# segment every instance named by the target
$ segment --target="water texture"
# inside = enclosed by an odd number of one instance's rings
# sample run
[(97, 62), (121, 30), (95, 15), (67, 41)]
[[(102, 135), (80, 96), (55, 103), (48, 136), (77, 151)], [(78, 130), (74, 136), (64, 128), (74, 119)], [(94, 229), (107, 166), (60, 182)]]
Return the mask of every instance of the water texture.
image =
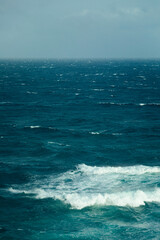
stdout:
[(84, 240), (93, 239), (160, 239), (160, 60), (154, 60), (4, 60), (0, 60), (0, 182), (0, 239), (7, 240), (28, 240), (79, 239)]

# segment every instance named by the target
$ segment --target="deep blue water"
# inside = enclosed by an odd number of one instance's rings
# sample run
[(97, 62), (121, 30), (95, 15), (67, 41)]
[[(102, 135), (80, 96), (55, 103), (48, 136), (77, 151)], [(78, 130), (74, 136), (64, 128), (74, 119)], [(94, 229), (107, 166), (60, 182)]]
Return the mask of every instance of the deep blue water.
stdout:
[(119, 239), (160, 239), (160, 60), (87, 60), (83, 61), (77, 60), (64, 61), (60, 60), (21, 60), (17, 61), (1, 60), (0, 65), (0, 165), (0, 239), (11, 240), (21, 240), (84, 239)]

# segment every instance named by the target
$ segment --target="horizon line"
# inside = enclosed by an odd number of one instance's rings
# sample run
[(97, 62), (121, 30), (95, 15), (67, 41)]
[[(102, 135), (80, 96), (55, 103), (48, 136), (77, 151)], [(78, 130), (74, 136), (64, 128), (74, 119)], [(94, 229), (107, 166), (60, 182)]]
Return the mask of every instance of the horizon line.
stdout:
[(160, 60), (160, 57), (0, 57), (0, 61), (3, 60), (55, 60), (59, 61), (68, 60), (77, 60), (81, 61), (86, 60)]

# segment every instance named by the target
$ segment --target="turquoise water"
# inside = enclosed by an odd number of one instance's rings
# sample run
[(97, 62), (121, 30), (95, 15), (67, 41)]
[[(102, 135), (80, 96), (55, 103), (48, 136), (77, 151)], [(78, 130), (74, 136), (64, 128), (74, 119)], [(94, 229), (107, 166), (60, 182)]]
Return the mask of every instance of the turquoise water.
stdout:
[(160, 86), (160, 60), (154, 60), (69, 60), (21, 60), (17, 61), (0, 60), (0, 142), (0, 239), (11, 239), (15, 240), (24, 239), (37, 240), (66, 239), (142, 239), (160, 239)]

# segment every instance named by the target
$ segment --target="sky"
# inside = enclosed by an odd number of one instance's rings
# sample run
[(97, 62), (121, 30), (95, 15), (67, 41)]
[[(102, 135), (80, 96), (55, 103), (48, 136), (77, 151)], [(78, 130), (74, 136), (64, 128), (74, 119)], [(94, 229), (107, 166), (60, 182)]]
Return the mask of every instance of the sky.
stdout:
[(71, 0), (0, 0), (0, 58), (160, 58), (160, 0)]

